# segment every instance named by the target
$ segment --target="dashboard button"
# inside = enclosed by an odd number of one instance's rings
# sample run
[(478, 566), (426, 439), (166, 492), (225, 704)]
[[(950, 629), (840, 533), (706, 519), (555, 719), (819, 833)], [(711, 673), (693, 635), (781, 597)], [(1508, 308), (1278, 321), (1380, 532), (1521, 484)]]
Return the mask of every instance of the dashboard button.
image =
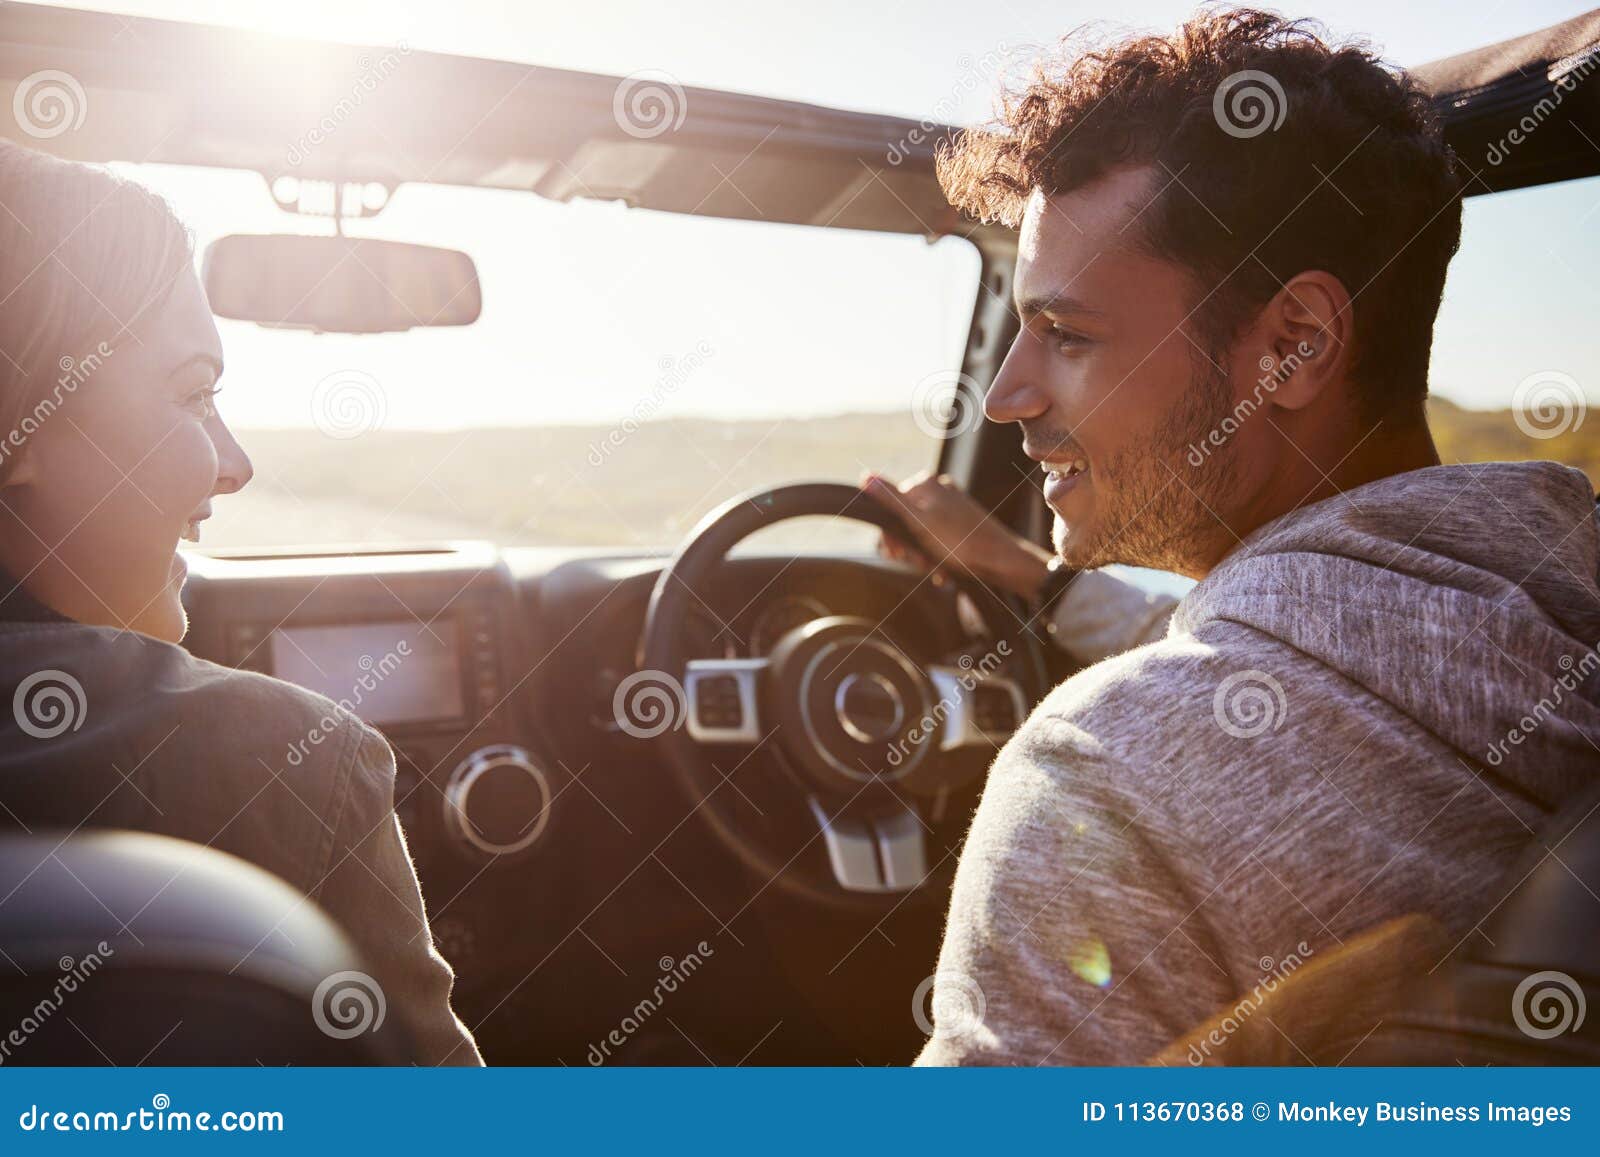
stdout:
[(738, 679), (731, 675), (719, 675), (702, 678), (698, 683), (696, 720), (699, 725), (706, 728), (737, 729), (743, 724), (742, 698)]

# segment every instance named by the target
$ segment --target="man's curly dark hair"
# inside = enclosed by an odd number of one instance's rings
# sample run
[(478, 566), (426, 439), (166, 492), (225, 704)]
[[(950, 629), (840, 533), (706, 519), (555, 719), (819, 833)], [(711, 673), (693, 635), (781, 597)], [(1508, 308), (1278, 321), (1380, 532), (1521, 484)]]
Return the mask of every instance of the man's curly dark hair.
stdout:
[(1426, 96), (1402, 73), (1387, 67), (1360, 44), (1329, 45), (1316, 24), (1249, 9), (1200, 13), (1169, 36), (1144, 36), (1082, 51), (1083, 31), (1065, 39), (1062, 62), (1041, 65), (1027, 86), (1002, 96), (999, 125), (963, 133), (939, 150), (939, 178), (951, 203), (975, 216), (1016, 226), (1034, 189), (1051, 196), (1084, 186), (1116, 166), (1153, 166), (1155, 202), (1138, 217), (1139, 242), (1146, 251), (1191, 269), (1200, 303), (1195, 322), (1217, 350), (1227, 348), (1240, 326), (1298, 272), (1319, 268), (1338, 276), (1354, 299), (1353, 379), (1363, 388), (1367, 413), (1378, 416), (1419, 409), (1426, 390), (1432, 332), (1448, 264), (1459, 243), (1461, 211), (1456, 165)]

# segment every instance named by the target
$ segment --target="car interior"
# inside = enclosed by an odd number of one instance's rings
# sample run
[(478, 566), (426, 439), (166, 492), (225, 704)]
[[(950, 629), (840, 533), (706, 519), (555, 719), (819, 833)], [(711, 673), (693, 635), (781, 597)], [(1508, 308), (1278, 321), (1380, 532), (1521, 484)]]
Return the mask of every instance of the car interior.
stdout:
[[(911, 1001), (934, 966), (961, 842), (997, 749), (1072, 666), (1022, 604), (954, 574), (940, 580), (877, 554), (876, 536), (900, 523), (847, 475), (790, 471), (675, 513), (671, 541), (535, 545), (489, 538), (200, 547), (189, 552), (187, 649), (205, 659), (294, 681), (338, 700), (402, 639), (409, 656), (356, 709), (387, 736), (399, 766), (395, 800), (441, 951), (458, 975), (453, 1003), (491, 1065), (582, 1065), (655, 980), (694, 955), (696, 976), (604, 1058), (611, 1065), (907, 1064), (927, 1037)], [(933, 409), (942, 427), (917, 450), (1018, 532), (1047, 543), (1049, 520), (1015, 429), (973, 419), (1016, 331), (1010, 285), (1017, 235), (961, 218), (943, 199), (933, 168), (942, 125), (691, 87), (670, 132), (632, 131), (616, 114), (617, 77), (407, 50), (405, 84), (380, 85), (347, 111), (325, 145), (285, 156), (338, 87), (386, 49), (285, 40), (294, 70), (263, 71), (257, 39), (233, 29), (9, 3), (0, 14), (0, 96), (50, 59), (80, 81), (96, 114), (70, 135), (30, 143), (78, 160), (224, 172), (258, 186), (263, 205), (307, 219), (306, 232), (229, 232), (204, 248), (203, 279), (216, 314), (307, 339), (352, 333), (418, 350), (446, 329), (465, 341), (496, 309), (493, 252), (366, 233), (408, 185), (486, 189), (517, 204), (602, 205), (732, 229), (753, 221), (808, 237), (858, 232), (958, 247), (971, 272), (970, 309), (947, 339), (959, 353)], [(141, 946), (106, 962), (111, 977), (72, 1017), (35, 1035), (15, 1060), (39, 1063), (407, 1063), (404, 1029), (339, 1040), (297, 1014), (323, 977), (362, 966), (341, 930), (274, 877), (217, 852), (152, 835), (88, 830), (0, 835), (0, 941), (18, 969), (0, 969), (0, 1010), (33, 1008), (50, 964), (133, 927)], [(1479, 938), (1451, 956), (1423, 920), (1397, 922), (1297, 975), (1272, 997), (1274, 1016), (1329, 1025), (1297, 1031), (1283, 1064), (1600, 1063), (1600, 1036), (1591, 1030), (1539, 1042), (1512, 1028), (1507, 994), (1529, 970), (1555, 969), (1600, 986), (1600, 795), (1589, 795), (1536, 837)], [(1600, 12), (1420, 68), (1477, 199), (1600, 175), (1600, 90), (1562, 83), (1600, 60)], [(872, 753), (918, 718), (934, 723), (885, 778), (867, 765)], [(1547, 94), (1551, 117), (1501, 164), (1480, 160)], [(780, 533), (825, 517), (854, 531), (819, 541)], [(933, 709), (957, 683), (974, 692), (947, 714)]]

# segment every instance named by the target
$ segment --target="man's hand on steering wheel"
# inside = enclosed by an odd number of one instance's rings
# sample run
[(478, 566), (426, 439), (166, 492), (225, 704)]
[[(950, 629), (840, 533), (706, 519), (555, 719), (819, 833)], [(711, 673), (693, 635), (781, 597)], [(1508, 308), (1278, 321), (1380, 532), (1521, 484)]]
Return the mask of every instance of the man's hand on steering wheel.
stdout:
[(879, 546), (883, 556), (925, 569), (944, 567), (959, 570), (998, 590), (1028, 599), (1040, 590), (1051, 556), (1050, 552), (1014, 533), (945, 475), (921, 472), (898, 485), (873, 472), (863, 479), (863, 490), (899, 514), (918, 540), (910, 543), (885, 533)]

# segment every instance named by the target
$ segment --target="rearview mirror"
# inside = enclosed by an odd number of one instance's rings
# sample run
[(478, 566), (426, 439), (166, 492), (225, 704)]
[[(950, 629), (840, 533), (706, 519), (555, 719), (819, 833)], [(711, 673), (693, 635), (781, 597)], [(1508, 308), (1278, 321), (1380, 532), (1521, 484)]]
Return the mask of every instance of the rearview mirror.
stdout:
[(474, 261), (464, 252), (392, 241), (335, 236), (238, 234), (221, 237), (206, 247), (202, 278), (214, 313), (220, 317), (250, 321), (272, 328), (303, 328), (319, 332), (362, 333), (399, 332), (415, 327), (468, 325), (477, 320), (481, 311), (481, 294)]

